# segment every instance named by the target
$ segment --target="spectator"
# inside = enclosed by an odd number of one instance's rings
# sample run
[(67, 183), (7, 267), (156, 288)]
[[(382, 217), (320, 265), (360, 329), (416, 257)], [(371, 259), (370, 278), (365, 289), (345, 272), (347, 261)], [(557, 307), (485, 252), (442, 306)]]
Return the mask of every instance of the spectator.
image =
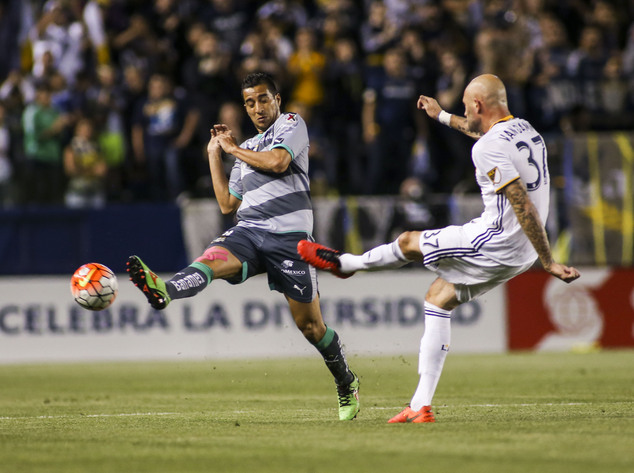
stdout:
[(374, 0), (369, 4), (367, 18), (362, 24), (360, 31), (361, 44), (365, 63), (368, 68), (366, 72), (368, 81), (373, 81), (372, 75), (374, 71), (380, 71), (383, 61), (383, 55), (387, 49), (393, 47), (397, 44), (400, 37), (400, 32), (397, 24), (388, 17), (386, 5), (381, 1)]
[(418, 87), (414, 80), (407, 75), (406, 60), (402, 49), (395, 48), (387, 51), (384, 57), (382, 74), (374, 81), (369, 83), (364, 95), (362, 115), (363, 123), (363, 134), (368, 160), (365, 184), (365, 194), (397, 194), (401, 183), (409, 173), (409, 168), (411, 164), (412, 148), (416, 138), (424, 134), (422, 120), (414, 105), (418, 96)]
[[(432, 131), (429, 135), (428, 141), (430, 149), (430, 162), (429, 167), (414, 175), (431, 191), (441, 192), (448, 188), (452, 189), (461, 183), (469, 183), (473, 181), (469, 152), (473, 144), (473, 140), (463, 135), (457, 135), (447, 128), (434, 121), (429, 125)], [(461, 115), (465, 112), (462, 100), (463, 91), (468, 82), (466, 65), (456, 52), (447, 48), (440, 56), (440, 72), (435, 87), (439, 103), (443, 109), (454, 114)]]
[(268, 18), (263, 18), (258, 21), (258, 26), (265, 43), (267, 49), (273, 58), (281, 64), (286, 64), (294, 49), (294, 44), (286, 35), (281, 22)]
[(136, 116), (136, 112), (142, 102), (146, 99), (147, 89), (147, 78), (144, 71), (140, 67), (133, 65), (129, 65), (123, 71), (123, 80), (122, 91), (124, 100), (123, 107), (124, 139), (127, 152), (124, 165), (123, 178), (126, 188), (123, 189), (121, 198), (126, 201), (139, 200), (145, 200), (149, 198), (146, 190), (144, 186), (147, 180), (145, 163), (138, 161), (135, 156), (134, 148), (132, 144), (132, 132)]
[(154, 74), (149, 78), (147, 98), (140, 103), (136, 111), (133, 124), (132, 137), (133, 152), (138, 163), (146, 166), (149, 180), (149, 196), (155, 201), (175, 200), (185, 189), (185, 180), (182, 159), (185, 148), (190, 142), (195, 133), (199, 118), (199, 112), (176, 94), (171, 79), (163, 74)]
[(31, 40), (33, 47), (34, 64), (33, 69), (34, 75), (41, 76), (40, 70), (44, 67), (41, 60), (46, 52), (51, 52), (54, 62), (54, 66), (63, 76), (69, 85), (74, 84), (77, 74), (84, 69), (84, 59), (86, 40), (85, 30), (81, 22), (74, 17), (72, 9), (59, 0), (49, 0), (44, 5), (42, 15), (31, 33)]
[[(415, 3), (410, 19), (410, 25), (418, 29), (424, 42), (430, 50), (438, 56), (448, 45), (464, 57), (472, 51), (475, 26), (480, 16), (477, 12), (468, 11), (467, 20), (462, 19), (461, 9), (446, 8), (445, 4), (449, 4), (449, 2), (424, 1)], [(480, 4), (472, 1), (469, 6), (474, 7)]]
[(69, 116), (71, 120), (76, 119), (82, 107), (83, 98), (80, 94), (74, 93), (75, 91), (71, 90), (66, 81), (65, 77), (60, 72), (53, 72), (48, 80), (51, 90), (51, 105), (61, 113)]
[(604, 44), (608, 54), (611, 55), (620, 51), (625, 43), (628, 25), (626, 16), (618, 16), (615, 6), (610, 2), (603, 0), (594, 1), (592, 10), (588, 16), (587, 24), (593, 24), (597, 26), (601, 32), (602, 38), (602, 43)]
[(428, 48), (418, 28), (410, 27), (403, 31), (400, 45), (403, 49), (406, 56), (407, 62), (408, 73), (419, 85), (419, 90), (422, 92), (434, 90), (434, 85), (437, 79), (439, 71), (438, 59), (435, 53)]
[(24, 145), (26, 161), (25, 166), (24, 179), (20, 186), (25, 202), (39, 204), (61, 204), (65, 186), (62, 159), (62, 134), (70, 122), (70, 116), (59, 113), (51, 104), (51, 90), (49, 84), (41, 83), (36, 86), (36, 101), (25, 108), (22, 120), (24, 131)]
[(239, 49), (243, 40), (251, 30), (252, 14), (252, 9), (246, 7), (245, 2), (241, 0), (203, 0), (197, 18), (201, 19), (207, 28), (219, 35), (227, 45), (231, 53), (236, 53)]
[(363, 17), (363, 9), (360, 4), (363, 2), (352, 0), (336, 0), (332, 1), (317, 2), (318, 9), (313, 20), (311, 19), (310, 24), (317, 25), (323, 36), (323, 44), (326, 49), (331, 49), (338, 38), (345, 37), (352, 37), (356, 40)]
[(106, 200), (107, 164), (105, 158), (101, 152), (95, 138), (94, 128), (93, 124), (89, 119), (81, 118), (76, 123), (74, 135), (64, 151), (64, 168), (68, 181), (65, 197), (65, 205), (70, 208), (99, 208), (105, 206)]
[(269, 0), (257, 10), (256, 14), (259, 19), (272, 19), (281, 24), (283, 30), (293, 34), (300, 28), (308, 27), (308, 14), (306, 10), (303, 6), (303, 2), (292, 0)]
[(42, 47), (41, 55), (37, 64), (33, 68), (28, 77), (32, 80), (45, 81), (50, 81), (52, 76), (59, 73), (59, 72), (55, 64), (55, 59), (51, 50)]
[(295, 35), (295, 41), (296, 49), (289, 58), (287, 65), (291, 83), (291, 101), (299, 102), (311, 109), (322, 106), (325, 92), (323, 82), (323, 74), (326, 62), (325, 54), (318, 47), (315, 32), (309, 28), (300, 28)]
[(123, 192), (123, 179), (125, 156), (129, 149), (126, 145), (125, 125), (124, 114), (126, 103), (126, 99), (123, 88), (119, 85), (115, 68), (107, 64), (102, 64), (97, 69), (97, 83), (87, 90), (87, 109), (95, 129), (95, 137), (99, 144), (100, 149), (107, 163), (108, 171), (107, 188), (108, 200), (119, 200)]
[(581, 99), (579, 104), (591, 111), (597, 111), (600, 107), (599, 84), (608, 58), (603, 41), (603, 37), (599, 28), (593, 25), (588, 25), (583, 28), (578, 47), (570, 53), (567, 63), (567, 71), (569, 76), (575, 78), (578, 94)]
[(533, 69), (526, 88), (527, 104), (527, 118), (540, 130), (544, 132), (556, 132), (558, 128), (561, 117), (565, 114), (574, 106), (575, 94), (574, 84), (567, 74), (567, 62), (571, 51), (563, 23), (555, 16), (551, 14), (542, 14), (539, 20), (541, 35), (541, 45), (535, 52), (533, 64)]
[(363, 149), (359, 145), (362, 136), (359, 118), (361, 114), (363, 93), (365, 86), (362, 63), (358, 53), (358, 47), (352, 38), (345, 37), (337, 40), (332, 49), (332, 57), (327, 61), (324, 76), (324, 81), (327, 92), (324, 106), (325, 126), (328, 134), (333, 140), (332, 147), (326, 155), (326, 170), (329, 186), (344, 194), (362, 194), (365, 178), (363, 155)]
[(173, 0), (153, 0), (153, 4), (149, 14), (151, 19), (150, 24), (157, 39), (158, 53), (158, 63), (155, 70), (165, 71), (180, 70), (183, 64), (184, 58), (180, 51), (187, 51), (186, 47), (187, 41), (185, 35), (187, 27), (185, 20), (186, 13), (189, 7), (188, 2)]
[(117, 55), (120, 67), (124, 69), (131, 66), (144, 70), (155, 70), (160, 60), (160, 46), (154, 33), (147, 19), (142, 14), (134, 14), (129, 17), (128, 22), (124, 30), (116, 33), (112, 39), (112, 45)]
[(264, 33), (258, 30), (250, 32), (244, 39), (240, 47), (238, 57), (237, 76), (244, 77), (253, 72), (262, 71), (267, 73), (277, 78), (280, 84), (284, 84), (286, 77), (286, 69), (285, 64), (279, 62), (274, 51), (269, 48)]
[(216, 34), (210, 31), (206, 31), (201, 33), (194, 47), (194, 55), (189, 58), (183, 68), (183, 83), (196, 102), (201, 114), (200, 126), (198, 132), (198, 136), (202, 150), (209, 137), (209, 124), (214, 122), (218, 114), (220, 106), (227, 96), (234, 97), (239, 97), (239, 90), (235, 90), (235, 81), (230, 73), (231, 55), (225, 48)]
[(634, 119), (632, 118), (633, 106), (633, 97), (634, 91), (629, 90), (625, 74), (623, 70), (623, 60), (621, 54), (614, 53), (607, 61), (603, 71), (602, 78), (600, 84), (600, 96), (601, 106), (599, 115), (601, 118), (595, 121), (596, 125), (592, 128), (599, 129), (612, 130), (631, 129), (634, 125)]
[(387, 238), (393, 241), (404, 231), (420, 231), (433, 228), (438, 228), (438, 222), (435, 221), (427, 201), (427, 196), (426, 187), (424, 183), (415, 177), (408, 177), (401, 183), (399, 197), (396, 203), (388, 231)]
[(8, 156), (12, 165), (11, 181), (8, 186), (12, 188), (13, 194), (13, 201), (17, 203), (19, 197), (18, 193), (19, 189), (17, 184), (24, 181), (21, 178), (25, 168), (24, 144), (22, 118), (25, 106), (35, 100), (35, 89), (34, 84), (29, 77), (25, 77), (18, 69), (10, 72), (7, 78), (0, 87), (0, 101), (3, 106), (5, 114), (4, 121), (6, 127), (9, 133), (9, 147)]
[(578, 46), (569, 56), (567, 65), (568, 69), (568, 74), (572, 77), (577, 77), (583, 80), (595, 80), (601, 77), (602, 71), (607, 60), (606, 50), (604, 46), (603, 37), (600, 28), (594, 25), (587, 25), (582, 31)]

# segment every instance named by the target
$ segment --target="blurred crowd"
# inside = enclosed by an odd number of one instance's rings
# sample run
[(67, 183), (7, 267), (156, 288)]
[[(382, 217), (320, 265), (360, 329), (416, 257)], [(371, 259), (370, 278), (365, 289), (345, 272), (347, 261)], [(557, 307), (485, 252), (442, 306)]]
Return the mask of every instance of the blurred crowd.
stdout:
[(281, 89), (284, 110), (299, 112), (308, 124), (311, 141), (311, 183), (314, 195), (393, 195), (405, 192), (415, 198), (426, 192), (450, 192), (462, 186), (467, 192), (474, 181), (470, 155), (471, 140), (430, 120), (414, 107), (419, 94), (435, 96), (446, 111), (462, 115), (462, 90), (474, 75), (485, 72), (497, 74), (507, 85), (511, 112), (532, 122), (545, 136), (558, 136), (575, 131), (634, 129), (634, 2), (627, 0), (268, 0), (0, 0), (0, 206), (62, 204), (72, 207), (99, 207), (108, 202), (165, 201), (213, 195), (205, 151), (212, 123), (229, 124), (239, 142), (255, 133), (241, 105), (240, 82), (251, 71), (271, 72)]

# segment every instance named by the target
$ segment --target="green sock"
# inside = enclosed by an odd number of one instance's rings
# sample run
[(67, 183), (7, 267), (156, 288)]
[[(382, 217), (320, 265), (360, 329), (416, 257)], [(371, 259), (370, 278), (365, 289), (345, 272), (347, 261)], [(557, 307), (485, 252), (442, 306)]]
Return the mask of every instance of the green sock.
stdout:
[(328, 326), (324, 337), (315, 345), (321, 354), (328, 368), (334, 377), (336, 384), (341, 385), (349, 384), (354, 380), (354, 376), (350, 370), (348, 365), (337, 333)]

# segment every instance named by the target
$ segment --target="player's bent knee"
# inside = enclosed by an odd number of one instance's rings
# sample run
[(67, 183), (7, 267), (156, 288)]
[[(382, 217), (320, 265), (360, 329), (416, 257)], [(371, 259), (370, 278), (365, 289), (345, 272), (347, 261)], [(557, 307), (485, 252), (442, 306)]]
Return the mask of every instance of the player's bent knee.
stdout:
[(457, 299), (456, 295), (455, 286), (441, 278), (437, 278), (431, 285), (428, 290), (425, 297), (425, 301), (445, 310), (452, 310), (461, 304)]
[(206, 249), (204, 253), (194, 261), (198, 262), (202, 262), (204, 260), (212, 261), (218, 259), (227, 262), (229, 257), (229, 252), (225, 248), (221, 247), (212, 246), (212, 247)]
[(319, 342), (323, 336), (323, 335), (316, 324), (310, 324), (310, 323), (303, 326), (297, 326), (302, 333), (305, 338), (310, 342), (314, 344)]
[(324, 335), (326, 330), (325, 324), (310, 320), (296, 320), (297, 327), (301, 332), (306, 339), (313, 344), (319, 342)]
[(421, 232), (413, 231), (409, 231), (401, 234), (398, 238), (398, 242), (401, 250), (406, 258), (413, 260), (420, 256), (421, 254), (419, 242)]

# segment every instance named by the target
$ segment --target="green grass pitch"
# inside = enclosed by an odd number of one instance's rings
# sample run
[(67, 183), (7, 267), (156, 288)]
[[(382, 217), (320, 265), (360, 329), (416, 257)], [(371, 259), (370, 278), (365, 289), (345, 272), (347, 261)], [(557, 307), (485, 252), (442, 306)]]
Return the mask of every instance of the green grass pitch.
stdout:
[(491, 355), (449, 355), (435, 398), (436, 424), (386, 424), (387, 419), (398, 412), (411, 396), (417, 382), (416, 357), (348, 357), (361, 379), (362, 410), (356, 421), (338, 422), (334, 385), (320, 357), (286, 360), (18, 365), (0, 366), (0, 472), (7, 472), (135, 472), (255, 472), (259, 473), (406, 472), (478, 472), (634, 473), (634, 351), (605, 351), (582, 354), (567, 353)]

